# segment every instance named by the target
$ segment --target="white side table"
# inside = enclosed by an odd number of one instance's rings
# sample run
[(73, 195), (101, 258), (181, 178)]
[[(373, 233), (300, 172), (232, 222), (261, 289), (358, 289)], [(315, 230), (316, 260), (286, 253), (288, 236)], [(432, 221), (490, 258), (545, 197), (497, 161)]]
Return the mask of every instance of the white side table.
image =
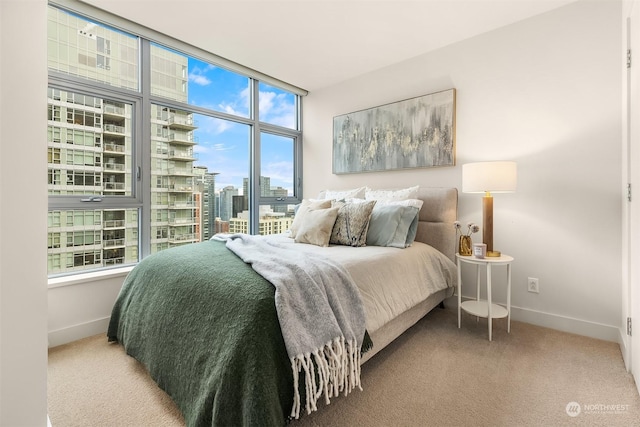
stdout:
[[(510, 333), (511, 292), (511, 264), (514, 259), (510, 256), (503, 254), (499, 257), (476, 258), (475, 256), (462, 256), (456, 253), (458, 281), (458, 327), (461, 328), (461, 310), (478, 317), (487, 318), (489, 342), (492, 340), (492, 319), (507, 317), (507, 332)], [(500, 305), (492, 303), (492, 265), (506, 265), (507, 269), (507, 304), (506, 308)], [(462, 280), (461, 267), (463, 263), (472, 264), (476, 266), (476, 300), (461, 301)], [(486, 272), (487, 300), (480, 301), (480, 266), (485, 266)]]

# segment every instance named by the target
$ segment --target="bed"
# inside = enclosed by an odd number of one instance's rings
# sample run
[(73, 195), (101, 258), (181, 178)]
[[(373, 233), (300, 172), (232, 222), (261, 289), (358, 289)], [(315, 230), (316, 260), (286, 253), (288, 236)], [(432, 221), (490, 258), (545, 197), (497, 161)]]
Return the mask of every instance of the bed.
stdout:
[[(283, 425), (296, 415), (316, 409), (327, 410), (321, 402), (359, 387), (359, 367), (453, 293), (457, 278), (454, 261), (457, 206), (457, 190), (453, 188), (419, 188), (416, 197), (422, 201), (413, 244), (403, 249), (378, 246), (351, 247), (344, 245), (320, 246), (298, 243), (288, 235), (266, 236), (255, 244), (267, 244), (301, 254), (306, 263), (315, 258), (333, 263), (345, 270), (359, 291), (364, 316), (358, 338), (357, 357), (350, 361), (351, 376), (343, 380), (350, 385), (313, 400), (309, 409), (310, 382), (320, 381), (323, 362), (311, 356), (307, 373), (307, 378), (299, 378), (289, 353), (290, 342), (282, 322), (274, 281), (268, 280), (247, 262), (228, 248), (229, 240), (218, 239), (166, 250), (145, 258), (129, 274), (114, 306), (107, 335), (109, 342), (120, 342), (128, 354), (143, 364), (157, 384), (170, 395), (182, 412), (188, 426), (235, 425)], [(329, 321), (316, 319), (319, 330)]]

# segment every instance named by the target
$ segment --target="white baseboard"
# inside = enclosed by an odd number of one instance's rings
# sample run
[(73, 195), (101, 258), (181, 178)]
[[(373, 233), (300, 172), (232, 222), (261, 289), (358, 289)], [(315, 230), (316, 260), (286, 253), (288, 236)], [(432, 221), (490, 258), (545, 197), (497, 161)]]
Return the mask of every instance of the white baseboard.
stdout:
[(615, 326), (602, 324), (570, 317), (517, 307), (512, 306), (512, 319), (536, 325), (589, 337), (619, 343), (619, 328)]
[[(598, 323), (540, 311), (523, 308), (511, 305), (511, 319), (535, 325), (593, 338), (620, 343), (620, 330), (618, 326), (606, 325)], [(457, 309), (457, 295), (449, 299), (450, 305)], [(469, 299), (463, 296), (464, 301)]]
[[(619, 343), (624, 357), (626, 353), (624, 345), (626, 340), (621, 336), (622, 332), (619, 327), (592, 322), (575, 318), (512, 306), (512, 320), (519, 321), (566, 332)], [(105, 317), (96, 320), (49, 332), (49, 347), (53, 347), (98, 334), (106, 333), (110, 317)], [(457, 307), (457, 297), (451, 297), (449, 307)]]
[(106, 334), (108, 327), (110, 317), (103, 317), (105, 318), (98, 319), (88, 322), (53, 331), (48, 332), (49, 348), (65, 344), (84, 338), (102, 333)]

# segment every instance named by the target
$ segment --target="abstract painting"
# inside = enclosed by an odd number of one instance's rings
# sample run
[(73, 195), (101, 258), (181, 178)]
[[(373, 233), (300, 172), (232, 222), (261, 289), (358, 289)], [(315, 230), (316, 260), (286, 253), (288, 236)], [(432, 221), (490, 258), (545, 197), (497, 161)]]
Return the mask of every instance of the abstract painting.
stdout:
[(333, 174), (341, 174), (392, 170), (412, 168), (423, 168), (455, 165), (455, 89), (447, 90), (334, 117), (333, 124)]

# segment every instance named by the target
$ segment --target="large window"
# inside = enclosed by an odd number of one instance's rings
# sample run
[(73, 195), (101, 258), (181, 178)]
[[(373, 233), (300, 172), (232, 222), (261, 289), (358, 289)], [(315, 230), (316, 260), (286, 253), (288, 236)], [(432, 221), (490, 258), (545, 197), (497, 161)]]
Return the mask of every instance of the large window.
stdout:
[(302, 92), (244, 69), (232, 70), (228, 62), (215, 56), (179, 42), (169, 43), (160, 35), (157, 42), (149, 29), (132, 28), (125, 32), (120, 20), (117, 29), (108, 25), (109, 17), (100, 11), (94, 11), (100, 20), (68, 12), (55, 5), (50, 5), (48, 26), (48, 56), (49, 72), (47, 145), (49, 204), (48, 266), (50, 275), (65, 274), (134, 263), (144, 256), (172, 247), (206, 240), (218, 232), (281, 233), (290, 227), (294, 205), (301, 200), (301, 153), (300, 104)]

